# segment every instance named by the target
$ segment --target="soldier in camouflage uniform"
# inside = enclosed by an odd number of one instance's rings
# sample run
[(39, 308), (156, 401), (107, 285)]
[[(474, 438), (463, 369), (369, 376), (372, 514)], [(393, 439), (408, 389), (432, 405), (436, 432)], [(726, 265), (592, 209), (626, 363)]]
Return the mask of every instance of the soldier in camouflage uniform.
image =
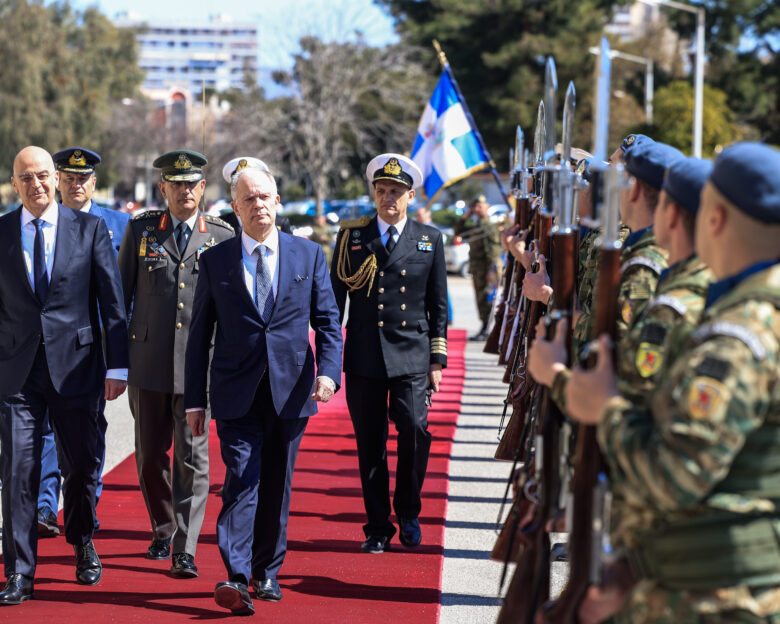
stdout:
[[(487, 336), (487, 326), (491, 310), (490, 294), (497, 288), (501, 272), (501, 257), (500, 228), (490, 220), (488, 213), (489, 205), (484, 196), (480, 195), (471, 203), (468, 211), (453, 225), (454, 233), (460, 235), (469, 243), (470, 269), (474, 286), (479, 316), (483, 326), (479, 333), (471, 338), (475, 340), (485, 340)], [(473, 216), (476, 224), (469, 224), (469, 220)]]
[(710, 286), (701, 322), (685, 339), (676, 360), (664, 369), (646, 406), (636, 405), (618, 394), (606, 340), (599, 341), (599, 365), (592, 371), (575, 370), (565, 392), (571, 416), (582, 423), (598, 425), (598, 439), (616, 491), (630, 492), (633, 500), (641, 501), (647, 521), (631, 535), (626, 561), (636, 583), (627, 597), (621, 595), (629, 586), (626, 582), (601, 605), (594, 596), (606, 596), (610, 590), (592, 588), (580, 611), (581, 621), (600, 621), (618, 609), (616, 620), (636, 623), (739, 622), (780, 622), (780, 489), (778, 485), (780, 446), (780, 268), (777, 242), (780, 238), (780, 151), (758, 143), (740, 143), (723, 150), (701, 195), (701, 206), (696, 225), (696, 251), (718, 280)]
[(327, 266), (330, 267), (333, 254), (333, 247), (335, 236), (328, 223), (324, 214), (316, 215), (312, 230), (311, 240), (319, 244), (322, 248), (325, 258)]

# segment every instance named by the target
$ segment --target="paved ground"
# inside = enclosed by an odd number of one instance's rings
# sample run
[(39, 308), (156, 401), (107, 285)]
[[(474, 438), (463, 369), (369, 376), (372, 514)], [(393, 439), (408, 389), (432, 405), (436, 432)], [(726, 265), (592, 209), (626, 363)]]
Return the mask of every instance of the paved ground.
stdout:
[[(510, 465), (493, 459), (498, 424), (506, 391), (495, 356), (482, 353), (483, 342), (469, 342), (466, 352), (466, 375), (463, 398), (463, 408), (456, 432), (450, 467), (451, 479), (445, 531), (445, 555), (443, 574), (441, 624), (478, 624), (494, 622), (499, 608), (498, 588), (502, 565), (488, 559), (496, 536), (494, 528)], [(110, 470), (132, 453), (134, 444), (132, 419), (125, 394), (119, 399), (108, 404), (106, 412), (108, 422), (106, 471)], [(471, 280), (450, 275), (449, 284), (454, 313), (453, 327), (466, 329), (471, 335), (478, 330), (479, 325)]]

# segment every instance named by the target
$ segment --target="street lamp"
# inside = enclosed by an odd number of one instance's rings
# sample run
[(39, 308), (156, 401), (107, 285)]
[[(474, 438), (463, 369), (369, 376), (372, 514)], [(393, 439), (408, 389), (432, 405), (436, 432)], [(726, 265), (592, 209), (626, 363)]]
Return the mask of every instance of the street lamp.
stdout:
[(693, 6), (670, 0), (638, 0), (652, 6), (662, 5), (695, 14), (697, 23), (696, 32), (695, 96), (694, 111), (693, 152), (695, 157), (701, 158), (702, 152), (703, 122), (703, 80), (705, 45), (705, 8), (701, 6)]
[[(645, 66), (645, 103), (646, 121), (649, 126), (653, 123), (653, 105), (654, 83), (654, 65), (652, 59), (614, 50), (610, 50), (609, 54), (610, 58), (617, 58), (631, 62), (637, 63)], [(588, 49), (590, 53), (596, 55), (600, 55), (600, 49), (594, 46)]]

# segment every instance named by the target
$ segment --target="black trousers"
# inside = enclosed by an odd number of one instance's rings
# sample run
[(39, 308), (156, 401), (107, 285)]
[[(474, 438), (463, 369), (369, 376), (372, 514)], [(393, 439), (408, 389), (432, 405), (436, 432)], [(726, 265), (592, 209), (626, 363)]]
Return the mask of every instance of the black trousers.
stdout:
[(260, 580), (276, 578), (285, 558), (287, 546), (287, 532), (294, 466), (301, 440), (309, 418), (281, 419), (274, 409), (267, 372), (259, 383), (250, 411), (240, 418), (216, 421), (222, 457), (226, 470), (222, 499), (222, 507), (217, 520), (217, 540), (221, 555), (230, 579), (242, 576), (247, 582), (251, 577)]
[(378, 379), (351, 374), (345, 376), (346, 398), (356, 437), (362, 489), (368, 521), (363, 528), (366, 536), (393, 536), (396, 530), (390, 521), (389, 473), (387, 459), (388, 417), (395, 425), (397, 432), (397, 457), (396, 484), (393, 500), (393, 507), (397, 516), (409, 519), (417, 518), (421, 510), (421, 493), (431, 445), (431, 435), (427, 429), (427, 407), (425, 400), (428, 383), (427, 373), (390, 378)]
[(39, 491), (41, 466), (42, 430), (47, 410), (56, 441), (63, 478), (64, 516), (65, 535), (68, 543), (82, 545), (91, 541), (95, 519), (96, 491), (101, 459), (99, 430), (101, 389), (82, 395), (65, 397), (56, 392), (52, 384), (44, 349), (41, 345), (36, 355), (32, 369), (20, 392), (3, 398), (0, 402), (0, 472), (2, 476), (3, 557), (6, 577), (14, 573), (34, 576), (37, 557), (37, 503)]

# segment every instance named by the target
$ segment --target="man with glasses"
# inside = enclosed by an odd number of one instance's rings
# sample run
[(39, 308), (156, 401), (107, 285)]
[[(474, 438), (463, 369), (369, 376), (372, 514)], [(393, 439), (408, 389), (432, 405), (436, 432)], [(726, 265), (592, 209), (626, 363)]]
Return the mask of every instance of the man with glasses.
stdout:
[[(193, 559), (204, 517), (209, 484), (208, 436), (194, 439), (186, 422), (183, 400), (184, 384), (184, 359), (200, 257), (203, 251), (233, 236), (233, 229), (221, 220), (198, 212), (205, 185), (203, 168), (207, 163), (206, 157), (194, 151), (178, 150), (161, 155), (152, 165), (161, 170), (160, 191), (169, 204), (166, 210), (147, 211), (131, 220), (123, 239), (118, 257), (127, 312), (132, 311), (129, 329), (130, 336), (129, 403), (135, 422), (135, 454), (140, 485), (152, 526), (153, 536), (145, 557), (156, 560), (172, 559), (171, 573), (183, 579), (199, 575)], [(167, 455), (173, 443), (173, 467)]]
[[(120, 279), (105, 222), (91, 215), (63, 208), (53, 198), (59, 178), (49, 152), (31, 145), (18, 153), (14, 161), (12, 183), (23, 205), (0, 218), (0, 341), (0, 424), (4, 568), (8, 580), (0, 595), (0, 605), (15, 605), (32, 598), (37, 555), (36, 513), (40, 475), (40, 458), (43, 423), (47, 412), (60, 448), (64, 481), (65, 535), (75, 549), (77, 582), (94, 586), (102, 577), (102, 567), (92, 542), (97, 477), (99, 470), (99, 422), (101, 397), (111, 401), (124, 393), (128, 361), (126, 319), (122, 306)], [(105, 360), (100, 328), (105, 332)]]

